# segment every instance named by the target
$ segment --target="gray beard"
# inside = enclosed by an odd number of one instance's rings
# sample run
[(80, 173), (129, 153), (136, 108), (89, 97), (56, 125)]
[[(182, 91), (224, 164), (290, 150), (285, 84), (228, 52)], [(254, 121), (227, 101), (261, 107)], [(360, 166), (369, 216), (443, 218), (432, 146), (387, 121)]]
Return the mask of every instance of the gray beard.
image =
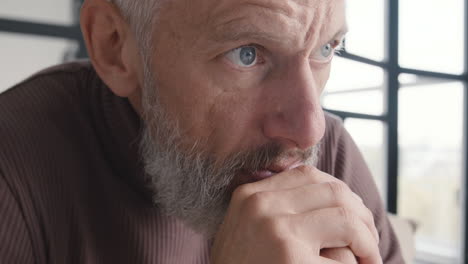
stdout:
[[(153, 193), (153, 201), (166, 215), (177, 218), (193, 229), (209, 238), (214, 236), (226, 213), (235, 184), (236, 179), (241, 173), (250, 172), (266, 168), (278, 159), (293, 154), (283, 150), (280, 145), (273, 143), (258, 147), (254, 149), (235, 153), (220, 161), (206, 150), (206, 140), (201, 140), (189, 142), (181, 131), (176, 120), (169, 118), (164, 108), (159, 102), (157, 94), (158, 85), (150, 70), (149, 63), (145, 63), (144, 70), (145, 83), (143, 89), (142, 101), (144, 126), (140, 148), (149, 187)], [(318, 159), (319, 146), (317, 145), (305, 151), (294, 151), (294, 155), (300, 157), (304, 163), (315, 166)]]

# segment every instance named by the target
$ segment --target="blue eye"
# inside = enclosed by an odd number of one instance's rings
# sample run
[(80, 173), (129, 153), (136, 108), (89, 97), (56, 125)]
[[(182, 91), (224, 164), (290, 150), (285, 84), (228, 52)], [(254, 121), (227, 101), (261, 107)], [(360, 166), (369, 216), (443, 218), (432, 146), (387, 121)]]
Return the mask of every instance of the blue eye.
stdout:
[(227, 53), (226, 56), (231, 62), (239, 66), (244, 67), (251, 67), (257, 64), (257, 49), (253, 46), (244, 46), (232, 50)]
[(325, 63), (331, 61), (332, 58), (337, 49), (339, 49), (340, 45), (339, 41), (335, 40), (334, 40), (322, 46), (317, 50), (315, 52), (312, 56), (311, 59), (317, 62)]
[(329, 43), (321, 47), (321, 51), (320, 49), (321, 54), (324, 58), (328, 58), (332, 54), (334, 50), (331, 44)]

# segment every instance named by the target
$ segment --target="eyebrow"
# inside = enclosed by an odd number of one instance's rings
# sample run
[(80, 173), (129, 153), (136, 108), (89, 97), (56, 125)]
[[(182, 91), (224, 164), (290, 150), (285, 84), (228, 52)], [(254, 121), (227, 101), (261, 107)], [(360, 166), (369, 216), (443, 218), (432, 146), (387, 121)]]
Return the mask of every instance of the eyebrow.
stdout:
[(264, 40), (276, 42), (280, 41), (284, 39), (280, 36), (276, 36), (272, 34), (253, 24), (239, 23), (238, 21), (242, 19), (235, 19), (222, 24), (215, 27), (214, 33), (210, 39), (216, 42), (231, 42), (238, 41), (243, 39), (260, 40)]
[(335, 34), (332, 39), (335, 38), (341, 38), (345, 36), (348, 32), (349, 30), (347, 25), (345, 22), (344, 26), (341, 27)]
[[(263, 41), (277, 42), (284, 41), (284, 36), (278, 35), (266, 31), (259, 27), (254, 24), (247, 24), (243, 22), (238, 22), (243, 20), (242, 18), (238, 18), (219, 25), (214, 27), (212, 35), (210, 39), (215, 42), (223, 43), (224, 42), (235, 42), (244, 39)], [(343, 38), (348, 31), (348, 27), (346, 23), (345, 25), (338, 30), (329, 41), (339, 38)]]

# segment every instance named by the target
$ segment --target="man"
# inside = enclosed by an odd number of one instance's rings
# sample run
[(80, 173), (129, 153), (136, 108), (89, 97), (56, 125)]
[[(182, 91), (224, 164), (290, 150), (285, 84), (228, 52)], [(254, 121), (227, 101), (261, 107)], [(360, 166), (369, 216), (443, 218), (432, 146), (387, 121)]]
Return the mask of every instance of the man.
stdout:
[(356, 147), (338, 119), (322, 112), (319, 98), (327, 80), (334, 51), (338, 49), (346, 31), (344, 0), (160, 0), (120, 1), (87, 0), (82, 10), (81, 25), (92, 64), (74, 63), (49, 69), (33, 76), (0, 96), (0, 215), (0, 263), (287, 263), (403, 263), (395, 236), (386, 217), (374, 183)]

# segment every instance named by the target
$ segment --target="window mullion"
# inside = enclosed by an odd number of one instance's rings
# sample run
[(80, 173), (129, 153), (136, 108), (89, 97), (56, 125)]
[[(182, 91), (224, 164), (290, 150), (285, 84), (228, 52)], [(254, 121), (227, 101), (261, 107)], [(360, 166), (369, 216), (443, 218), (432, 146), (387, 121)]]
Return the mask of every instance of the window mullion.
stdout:
[(399, 52), (398, 48), (399, 40), (399, 0), (387, 0), (387, 7), (386, 54), (386, 58), (388, 62), (387, 75), (387, 92), (386, 96), (387, 100), (387, 156), (387, 210), (392, 213), (397, 213), (398, 177), (398, 93), (399, 83), (398, 79), (399, 73), (399, 67), (398, 56)]

